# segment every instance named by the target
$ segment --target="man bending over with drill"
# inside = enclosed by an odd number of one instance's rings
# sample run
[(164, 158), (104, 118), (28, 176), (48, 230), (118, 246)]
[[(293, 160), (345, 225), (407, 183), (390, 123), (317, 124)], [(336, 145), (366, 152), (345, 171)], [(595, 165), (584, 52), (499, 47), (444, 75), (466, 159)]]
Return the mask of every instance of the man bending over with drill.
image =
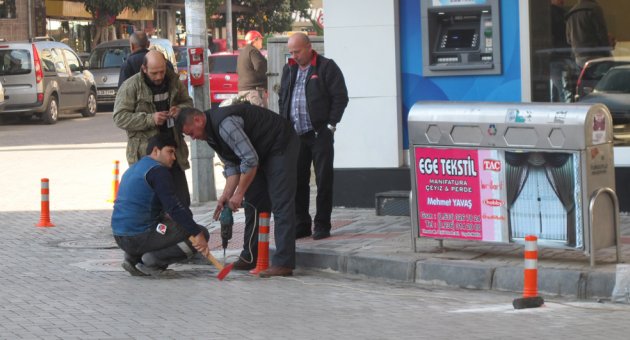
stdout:
[[(111, 224), (116, 243), (125, 252), (122, 267), (133, 276), (152, 276), (159, 277), (171, 275), (172, 271), (166, 271), (168, 265), (191, 257), (197, 251), (205, 251), (208, 246), (209, 233), (205, 228), (195, 223), (189, 208), (180, 203), (175, 193), (174, 183), (169, 170), (176, 159), (175, 152), (177, 145), (173, 137), (166, 134), (159, 134), (149, 138), (146, 156), (129, 168), (122, 177), (114, 206)], [(194, 235), (194, 243), (189, 240), (190, 235)]]

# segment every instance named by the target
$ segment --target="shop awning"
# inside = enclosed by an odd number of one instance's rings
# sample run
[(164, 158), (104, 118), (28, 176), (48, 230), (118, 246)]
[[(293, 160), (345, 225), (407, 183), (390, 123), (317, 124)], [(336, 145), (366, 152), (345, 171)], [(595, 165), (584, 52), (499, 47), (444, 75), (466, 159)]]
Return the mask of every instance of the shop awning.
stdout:
[[(66, 0), (45, 0), (46, 12), (46, 16), (56, 18), (73, 18), (92, 19), (91, 15), (86, 11), (83, 3)], [(119, 20), (130, 20), (134, 21), (141, 20), (153, 20), (154, 16), (154, 12), (153, 9), (143, 8), (140, 11), (136, 12), (126, 8), (121, 14), (116, 17)]]

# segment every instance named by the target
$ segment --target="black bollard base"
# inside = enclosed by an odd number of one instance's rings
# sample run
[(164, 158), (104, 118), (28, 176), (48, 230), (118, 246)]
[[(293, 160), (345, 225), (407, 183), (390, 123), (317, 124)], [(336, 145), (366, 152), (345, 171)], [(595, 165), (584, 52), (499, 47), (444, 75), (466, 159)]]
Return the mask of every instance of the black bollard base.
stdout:
[(513, 305), (515, 309), (534, 308), (540, 307), (544, 304), (544, 300), (542, 297), (536, 296), (537, 297), (518, 298), (513, 300)]

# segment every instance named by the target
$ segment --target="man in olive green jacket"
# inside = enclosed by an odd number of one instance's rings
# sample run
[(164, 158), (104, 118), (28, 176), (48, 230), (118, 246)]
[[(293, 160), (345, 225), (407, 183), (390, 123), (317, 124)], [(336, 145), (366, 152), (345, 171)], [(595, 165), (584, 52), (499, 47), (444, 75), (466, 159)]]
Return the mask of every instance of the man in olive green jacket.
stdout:
[(177, 74), (166, 66), (166, 61), (163, 55), (157, 51), (149, 51), (145, 57), (140, 72), (129, 78), (121, 85), (115, 100), (113, 118), (116, 125), (127, 132), (128, 139), (126, 152), (128, 162), (130, 166), (146, 155), (146, 150), (149, 138), (161, 132), (171, 133), (177, 143), (176, 154), (176, 161), (171, 170), (174, 179), (176, 195), (182, 204), (187, 207), (190, 205), (190, 195), (184, 171), (190, 167), (188, 160), (189, 151), (182, 134), (173, 124), (173, 119), (182, 107), (193, 107), (193, 102), (186, 89), (180, 82)]

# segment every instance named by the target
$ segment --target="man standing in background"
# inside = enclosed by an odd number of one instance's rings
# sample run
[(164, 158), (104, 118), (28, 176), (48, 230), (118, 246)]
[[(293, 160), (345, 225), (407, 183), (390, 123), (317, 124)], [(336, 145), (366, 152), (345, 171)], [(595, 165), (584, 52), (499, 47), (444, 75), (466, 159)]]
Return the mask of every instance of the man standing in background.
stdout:
[[(283, 69), (279, 99), (279, 114), (290, 121), (300, 138), (300, 146), (297, 167), (296, 216), (296, 237), (300, 238), (312, 235), (315, 240), (330, 237), (333, 190), (334, 133), (348, 103), (348, 93), (342, 72), (333, 60), (323, 57), (313, 50), (310, 40), (306, 34), (298, 33), (291, 36), (288, 41), (288, 50), (292, 57)], [(317, 189), (315, 217), (312, 221), (309, 212), (311, 163), (314, 165)], [(314, 231), (310, 231), (314, 221)]]
[(267, 77), (267, 61), (260, 51), (263, 45), (263, 37), (258, 31), (252, 30), (247, 33), (245, 37), (247, 45), (240, 50), (237, 62), (238, 86), (238, 94), (248, 100), (251, 104), (263, 107), (267, 107), (266, 99)]

